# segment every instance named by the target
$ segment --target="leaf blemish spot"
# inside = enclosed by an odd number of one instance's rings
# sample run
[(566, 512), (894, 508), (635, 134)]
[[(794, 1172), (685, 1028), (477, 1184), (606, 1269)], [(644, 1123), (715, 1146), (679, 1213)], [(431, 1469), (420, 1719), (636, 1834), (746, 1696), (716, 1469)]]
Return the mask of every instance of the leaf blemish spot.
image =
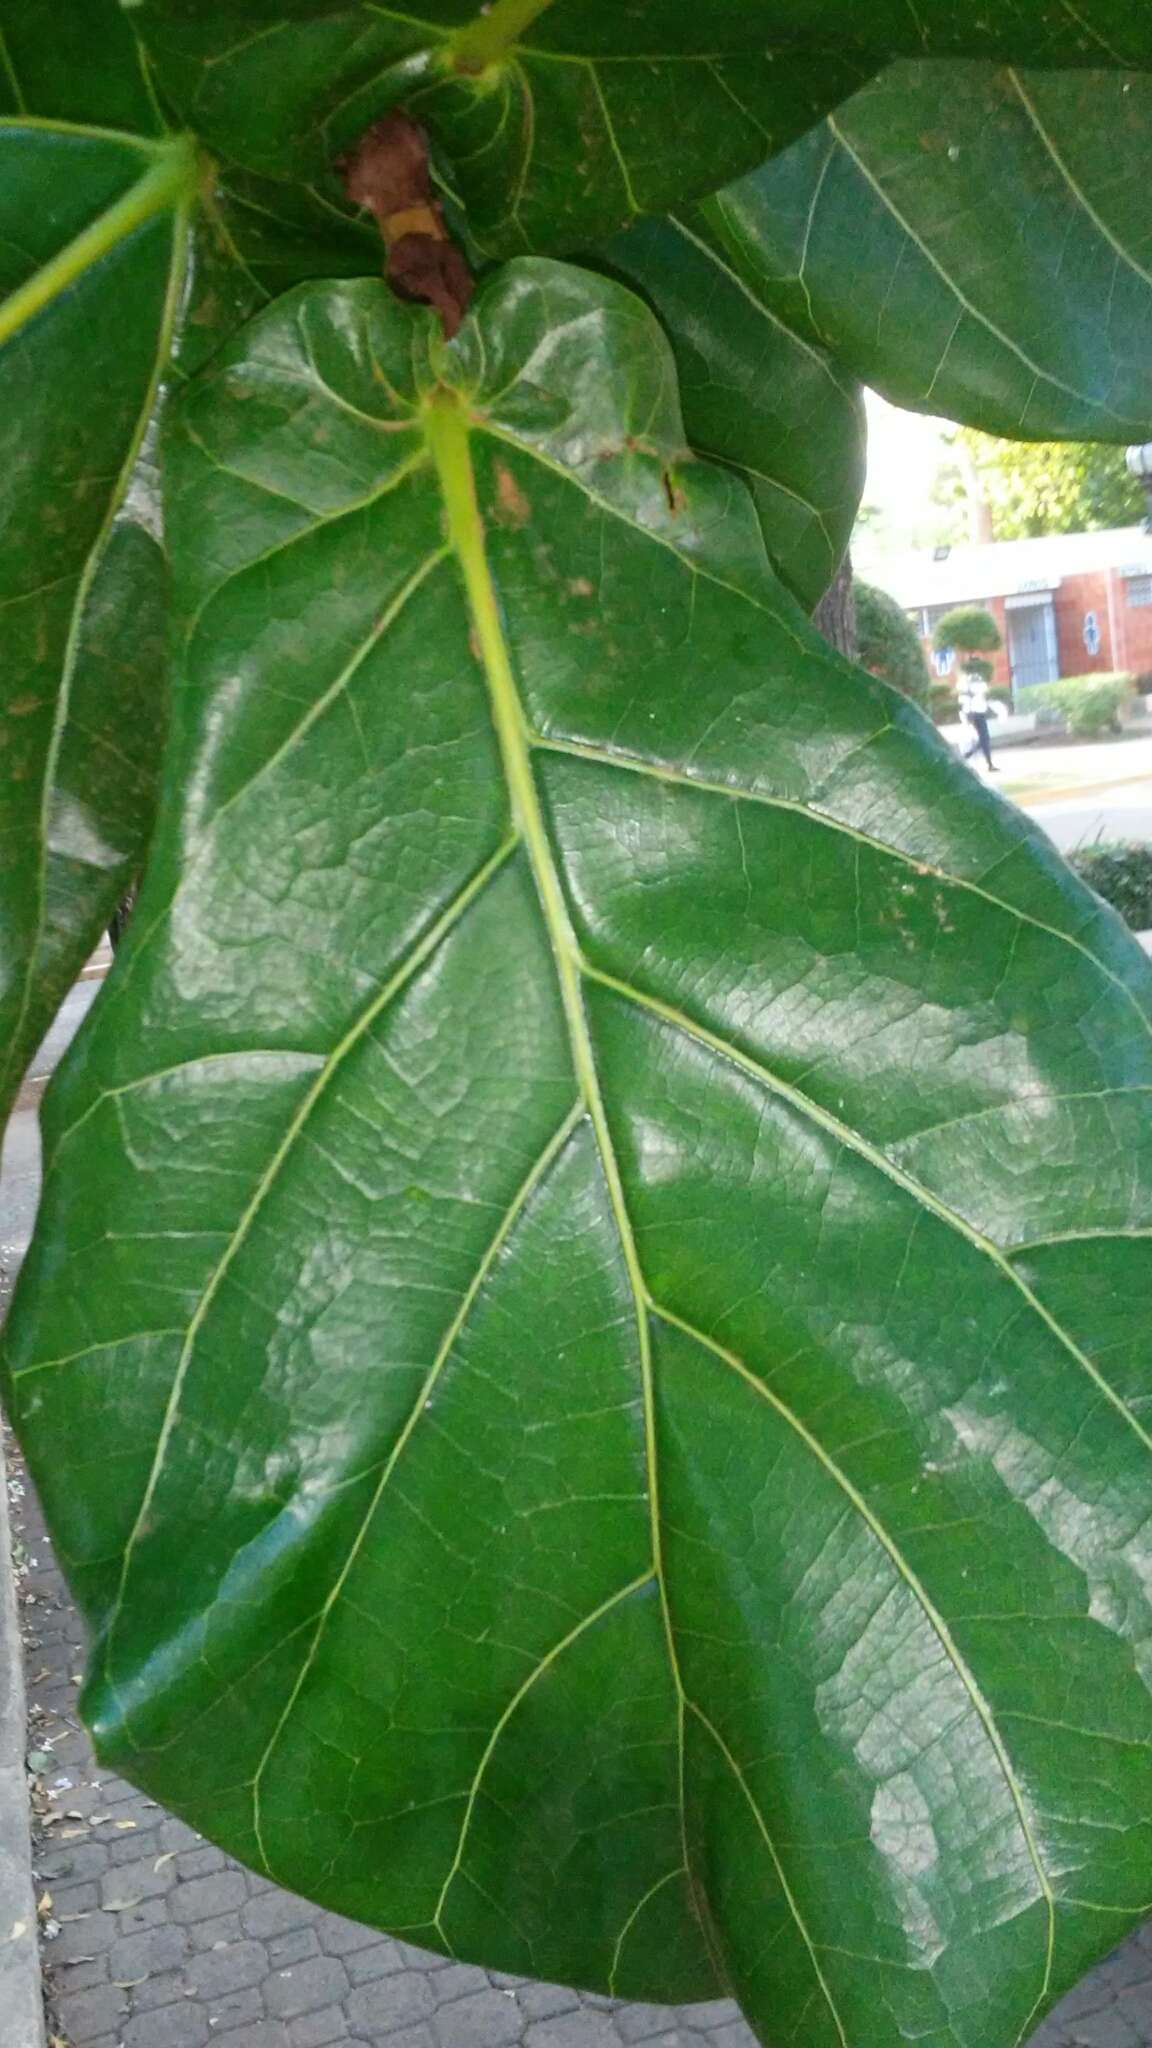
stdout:
[(496, 516), (501, 524), (517, 527), (522, 527), (528, 523), (532, 512), (529, 501), (507, 467), (501, 463), (497, 463), (495, 469), (497, 499)]

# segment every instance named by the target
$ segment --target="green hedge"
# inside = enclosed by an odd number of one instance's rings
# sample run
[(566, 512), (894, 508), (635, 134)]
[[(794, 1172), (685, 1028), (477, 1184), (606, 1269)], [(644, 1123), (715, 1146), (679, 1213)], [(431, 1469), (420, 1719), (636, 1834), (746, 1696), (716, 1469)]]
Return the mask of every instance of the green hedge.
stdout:
[(923, 707), (928, 707), (933, 680), (916, 629), (899, 604), (887, 593), (859, 579), (855, 582), (858, 657), (861, 665), (890, 683)]
[(1135, 843), (1098, 844), (1070, 856), (1070, 865), (1104, 900), (1118, 910), (1130, 927), (1139, 931), (1152, 930), (1152, 846)]
[(1083, 736), (1120, 728), (1120, 707), (1134, 689), (1133, 676), (1125, 673), (1100, 673), (1030, 686), (1016, 691), (1015, 704), (1017, 710), (1027, 713), (1051, 710), (1060, 714), (1069, 732)]

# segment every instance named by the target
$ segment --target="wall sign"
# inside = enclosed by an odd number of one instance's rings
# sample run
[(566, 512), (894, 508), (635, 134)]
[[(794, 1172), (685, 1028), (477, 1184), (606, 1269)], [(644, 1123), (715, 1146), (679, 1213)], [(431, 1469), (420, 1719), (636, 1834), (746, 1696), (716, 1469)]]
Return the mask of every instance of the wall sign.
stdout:
[(1101, 633), (1097, 613), (1092, 609), (1085, 613), (1083, 625), (1083, 641), (1086, 651), (1090, 657), (1095, 657), (1099, 654), (1101, 646)]

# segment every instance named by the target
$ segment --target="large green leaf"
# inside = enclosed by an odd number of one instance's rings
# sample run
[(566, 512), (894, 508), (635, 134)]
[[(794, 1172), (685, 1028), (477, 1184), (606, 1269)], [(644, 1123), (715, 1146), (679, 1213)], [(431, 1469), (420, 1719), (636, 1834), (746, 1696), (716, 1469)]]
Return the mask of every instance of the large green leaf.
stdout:
[(850, 540), (864, 486), (866, 429), (861, 386), (803, 333), (780, 317), (742, 276), (730, 254), (708, 239), (707, 223), (672, 218), (638, 224), (607, 246), (606, 264), (644, 294), (660, 316), (672, 343), (687, 434), (694, 451), (739, 469), (752, 488), (769, 559), (790, 590), (811, 610), (828, 589)]
[(374, 281), (301, 289), (257, 319), (180, 402), (170, 465), (182, 654), (160, 822), (142, 898), (107, 991), (47, 1098), (45, 1200), (8, 1329), (7, 1393), (96, 1646), (84, 1701), (102, 1756), (276, 1880), (434, 1947), (644, 1998), (690, 1999), (731, 1983), (765, 2037), (815, 2048), (1006, 2048), (1152, 1898), (1149, 1604), (1152, 1467), (1139, 1364), (1113, 1348), (1087, 1289), (1050, 1286), (1038, 1240), (1069, 1231), (1125, 1246), (1151, 1222), (1152, 976), (1138, 948), (1022, 818), (980, 789), (910, 705), (832, 655), (768, 571), (749, 494), (730, 474), (684, 456), (669, 353), (648, 310), (614, 282), (528, 260), (493, 281), (454, 344)]
[(572, 247), (613, 231), (639, 212), (660, 211), (680, 196), (706, 193), (805, 131), (876, 68), (854, 52), (766, 53), (763, 34), (726, 30), (732, 50), (710, 36), (673, 37), (667, 52), (617, 4), (557, 10), (555, 22), (538, 0), (500, 0), (482, 15), (461, 0), (434, 0), (417, 14), (373, 4), (324, 5), (322, 0), (212, 0), (143, 0), (135, 14), (167, 89), (188, 119), (224, 156), (268, 177), (303, 179), (338, 194), (332, 160), (390, 105), (402, 101), (428, 123), (466, 208), (469, 233), (481, 250), (498, 253), (538, 245)]
[(473, 0), (427, 0), (414, 10), (352, 0), (141, 0), (134, 12), (168, 90), (194, 126), (228, 157), (267, 175), (321, 180), (336, 152), (388, 106), (402, 100), (428, 121), (465, 201), (471, 232), (490, 253), (535, 246), (572, 248), (624, 224), (638, 212), (658, 212), (714, 189), (800, 134), (893, 55), (963, 54), (1042, 63), (1152, 65), (1152, 18), (1129, 0), (1027, 0), (976, 11), (964, 0), (887, 0), (865, 9), (854, 0), (726, 0), (703, 7), (681, 0), (500, 0), (479, 9)]
[(93, 121), (141, 135), (159, 135), (165, 127), (128, 16), (114, 0), (15, 0), (0, 20), (0, 112), (80, 123)]
[(35, 1045), (139, 863), (151, 820), (162, 727), (166, 569), (156, 531), (158, 507), (141, 451), (163, 373), (185, 281), (188, 208), (195, 168), (187, 146), (32, 118), (0, 118), (0, 894), (0, 1118)]
[(792, 149), (705, 204), (710, 231), (779, 314), (895, 401), (1016, 438), (1142, 441), (1152, 434), (1152, 215), (1148, 202), (1148, 169), (1152, 156), (1152, 76), (1101, 72), (1018, 72), (979, 64), (928, 63), (895, 65)]
[[(165, 380), (194, 372), (249, 314), (301, 277), (369, 273), (380, 265), (379, 239), (317, 195), (231, 171), (226, 178), (194, 163), (187, 144), (163, 140), (163, 121), (127, 17), (112, 0), (27, 0), (0, 34), (0, 164), (0, 291), (17, 294), (0, 307), (0, 532), (3, 675), (0, 741), (0, 1117), (45, 1026), (139, 867), (151, 825), (165, 705), (167, 575), (150, 441), (154, 439)], [(190, 219), (193, 185), (205, 202), (202, 216)]]

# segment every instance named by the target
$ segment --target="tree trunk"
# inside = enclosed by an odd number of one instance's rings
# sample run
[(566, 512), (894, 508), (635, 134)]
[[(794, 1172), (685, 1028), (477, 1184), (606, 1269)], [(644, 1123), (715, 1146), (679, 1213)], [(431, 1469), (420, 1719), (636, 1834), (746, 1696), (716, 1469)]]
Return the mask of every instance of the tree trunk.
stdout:
[(854, 662), (858, 654), (857, 633), (852, 564), (850, 554), (846, 553), (836, 577), (813, 614), (813, 623), (836, 650)]
[(117, 950), (123, 937), (128, 920), (135, 905), (138, 887), (137, 883), (133, 882), (118, 905), (109, 922), (108, 934), (113, 951)]

